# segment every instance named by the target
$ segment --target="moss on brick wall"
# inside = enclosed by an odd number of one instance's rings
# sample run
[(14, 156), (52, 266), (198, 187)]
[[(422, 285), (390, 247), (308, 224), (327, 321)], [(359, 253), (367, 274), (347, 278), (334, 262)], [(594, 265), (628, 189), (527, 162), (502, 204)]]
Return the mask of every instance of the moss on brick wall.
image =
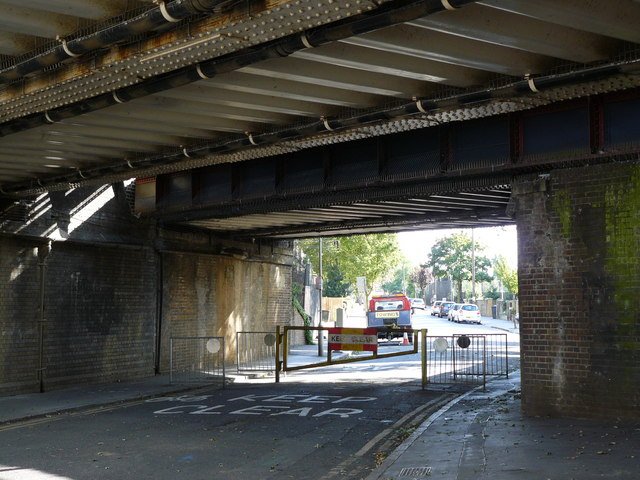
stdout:
[(514, 189), (518, 199), (519, 264), (523, 383), (523, 406), (529, 413), (608, 417), (640, 417), (640, 350), (639, 346), (640, 312), (640, 271), (638, 259), (640, 255), (640, 166), (636, 163), (622, 163), (552, 171), (543, 189), (526, 187), (538, 178), (521, 178)]

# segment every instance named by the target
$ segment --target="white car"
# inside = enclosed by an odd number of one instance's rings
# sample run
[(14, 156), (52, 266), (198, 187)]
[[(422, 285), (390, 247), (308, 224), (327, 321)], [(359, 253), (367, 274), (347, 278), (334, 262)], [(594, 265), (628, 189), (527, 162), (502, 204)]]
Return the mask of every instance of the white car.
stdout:
[(425, 310), (425, 303), (423, 299), (419, 298), (411, 298), (410, 301), (410, 305), (413, 313), (415, 309), (420, 309)]
[(442, 303), (442, 301), (436, 301), (432, 304), (431, 309), (431, 315), (434, 316), (439, 316), (440, 310), (440, 306)]
[(477, 305), (473, 304), (461, 304), (458, 309), (453, 312), (451, 319), (455, 322), (465, 322), (481, 324), (481, 314), (479, 309)]
[(463, 304), (454, 303), (449, 309), (447, 316), (448, 321), (456, 321), (457, 316), (457, 312)]

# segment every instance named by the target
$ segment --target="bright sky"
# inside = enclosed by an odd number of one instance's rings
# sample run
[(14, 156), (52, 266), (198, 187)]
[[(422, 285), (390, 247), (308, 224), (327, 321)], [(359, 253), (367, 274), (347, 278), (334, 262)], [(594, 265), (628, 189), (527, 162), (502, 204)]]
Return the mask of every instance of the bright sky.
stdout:
[[(517, 237), (515, 225), (505, 227), (490, 227), (474, 229), (474, 237), (477, 245), (486, 247), (482, 253), (490, 259), (502, 254), (513, 268), (517, 268)], [(471, 229), (444, 229), (440, 230), (430, 230), (407, 232), (401, 232), (397, 234), (401, 249), (411, 263), (417, 265), (421, 263), (425, 263), (434, 243), (444, 237), (456, 233), (465, 232), (471, 238)]]

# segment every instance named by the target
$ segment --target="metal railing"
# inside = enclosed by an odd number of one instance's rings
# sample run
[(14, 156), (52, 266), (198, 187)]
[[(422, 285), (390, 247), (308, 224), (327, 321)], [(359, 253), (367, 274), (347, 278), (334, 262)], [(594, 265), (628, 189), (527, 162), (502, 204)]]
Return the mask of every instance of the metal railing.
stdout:
[(237, 369), (238, 373), (245, 372), (271, 372), (275, 371), (276, 365), (276, 335), (275, 331), (269, 332), (260, 332), (242, 331), (236, 333), (237, 359)]
[(217, 382), (221, 382), (224, 389), (226, 381), (225, 350), (224, 337), (170, 337), (170, 383), (190, 383), (207, 384)]
[(278, 326), (275, 332), (236, 332), (238, 372), (265, 371), (275, 371), (276, 382), (279, 382), (279, 373), (338, 364), (379, 359), (396, 356), (421, 353), (423, 389), (428, 384), (455, 384), (486, 385), (487, 377), (498, 376), (508, 377), (508, 349), (507, 334), (455, 334), (447, 336), (427, 336), (427, 330), (410, 330), (411, 346), (406, 351), (384, 354), (374, 352), (370, 355), (361, 355), (356, 358), (333, 359), (331, 350), (327, 348), (325, 359), (320, 361), (302, 365), (290, 363), (289, 350), (290, 334), (300, 334), (307, 330), (317, 332), (329, 329), (325, 327), (301, 327), (287, 326), (282, 328)]
[(423, 383), (440, 384), (477, 384), (486, 385), (486, 376), (503, 376), (508, 377), (508, 347), (506, 334), (456, 334), (449, 336), (426, 336), (423, 352), (426, 364), (426, 377)]

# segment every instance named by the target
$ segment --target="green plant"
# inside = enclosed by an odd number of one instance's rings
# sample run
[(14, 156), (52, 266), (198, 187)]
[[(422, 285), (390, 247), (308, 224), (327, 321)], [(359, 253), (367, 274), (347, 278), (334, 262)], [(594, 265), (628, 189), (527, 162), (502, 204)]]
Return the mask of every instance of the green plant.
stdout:
[[(306, 312), (298, 299), (294, 294), (292, 297), (292, 301), (293, 305), (296, 310), (301, 315), (305, 327), (308, 327), (312, 326), (312, 317)], [(305, 330), (305, 344), (309, 345), (313, 344), (313, 338), (311, 330)]]

